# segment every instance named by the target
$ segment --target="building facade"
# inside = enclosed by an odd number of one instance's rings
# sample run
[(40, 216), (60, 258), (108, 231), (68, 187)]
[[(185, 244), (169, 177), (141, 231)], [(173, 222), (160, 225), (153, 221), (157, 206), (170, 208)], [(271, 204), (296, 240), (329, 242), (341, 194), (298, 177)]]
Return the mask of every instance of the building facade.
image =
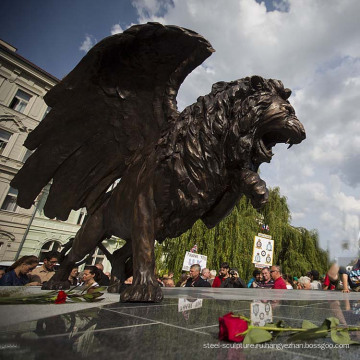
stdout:
[[(43, 207), (49, 190), (49, 186), (44, 189), (31, 209), (23, 209), (16, 205), (17, 190), (10, 186), (11, 180), (32, 152), (23, 146), (26, 137), (40, 122), (46, 115), (50, 109), (46, 104), (43, 97), (51, 88), (57, 84), (60, 80), (30, 62), (17, 53), (17, 49), (4, 41), (0, 40), (0, 261), (12, 261), (23, 255), (35, 255), (41, 257), (48, 251), (59, 250), (74, 236), (80, 227), (86, 215), (85, 209), (71, 212), (67, 221), (46, 218), (43, 213)], [(88, 263), (103, 262), (105, 271), (110, 271), (110, 264), (98, 249)], [(111, 253), (119, 245), (117, 239), (111, 239), (103, 243)]]

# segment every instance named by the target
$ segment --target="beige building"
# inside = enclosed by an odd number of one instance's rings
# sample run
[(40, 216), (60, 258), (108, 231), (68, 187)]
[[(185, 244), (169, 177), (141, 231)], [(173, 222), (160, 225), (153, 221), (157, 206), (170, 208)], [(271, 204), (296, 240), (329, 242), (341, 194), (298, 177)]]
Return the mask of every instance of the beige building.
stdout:
[[(44, 95), (57, 84), (60, 80), (38, 67), (18, 54), (16, 48), (0, 39), (0, 261), (12, 261), (19, 256), (33, 254), (41, 257), (44, 252), (61, 249), (63, 245), (73, 238), (84, 220), (86, 213), (83, 209), (72, 212), (66, 222), (62, 221), (49, 219), (44, 216), (42, 209), (48, 193), (48, 188), (44, 189), (31, 209), (23, 209), (16, 205), (17, 191), (10, 186), (10, 182), (25, 161), (32, 153), (23, 146), (28, 133), (33, 130), (50, 110), (43, 99)], [(87, 262), (92, 263), (100, 261), (104, 263), (105, 271), (110, 271), (110, 265), (98, 249), (93, 257)], [(111, 253), (119, 243), (115, 238), (103, 243)]]

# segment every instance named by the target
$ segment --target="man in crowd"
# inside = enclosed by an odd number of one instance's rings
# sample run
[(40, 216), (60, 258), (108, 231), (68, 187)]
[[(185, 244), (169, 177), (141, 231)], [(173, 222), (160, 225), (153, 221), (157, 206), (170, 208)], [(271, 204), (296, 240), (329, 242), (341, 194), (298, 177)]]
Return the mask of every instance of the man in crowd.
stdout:
[(222, 282), (220, 287), (223, 288), (246, 288), (246, 284), (245, 283), (239, 276), (238, 269), (234, 268), (231, 268), (229, 272), (229, 277)]
[(101, 276), (99, 281), (98, 282), (99, 285), (102, 286), (109, 286), (110, 284), (110, 280), (107, 275), (105, 275), (103, 271), (104, 269), (104, 268), (102, 263), (98, 263), (94, 265), (100, 270), (100, 276)]
[(212, 287), (220, 287), (222, 282), (229, 278), (229, 273), (230, 267), (228, 263), (227, 262), (223, 262), (220, 267), (220, 276), (216, 276), (213, 282)]
[(201, 278), (200, 273), (200, 271), (201, 269), (199, 264), (195, 264), (190, 267), (190, 277), (187, 281), (185, 287), (211, 287), (211, 286), (208, 282)]
[(210, 279), (209, 277), (208, 281), (212, 287), (212, 285), (216, 276), (216, 270), (210, 270)]
[(264, 267), (261, 271), (262, 277), (262, 282), (261, 280), (258, 284), (258, 288), (272, 288), (274, 284), (274, 281), (271, 279), (270, 270), (268, 267)]
[(58, 262), (60, 255), (58, 252), (50, 252), (46, 254), (42, 265), (38, 267), (31, 271), (28, 275), (30, 282), (37, 282), (41, 284), (50, 280), (55, 273), (54, 267)]
[(203, 280), (204, 279), (206, 281), (208, 281), (209, 280), (211, 276), (210, 271), (208, 268), (203, 268), (201, 272), (201, 276)]
[(282, 277), (281, 270), (280, 266), (275, 265), (271, 267), (270, 273), (273, 280), (274, 281), (272, 289), (287, 289), (286, 284), (286, 283)]
[(340, 267), (339, 272), (340, 276), (343, 283), (343, 289), (342, 291), (347, 293), (350, 292), (350, 289), (357, 292), (360, 292), (360, 258), (359, 258), (356, 263), (353, 267), (351, 271), (346, 270), (346, 268)]

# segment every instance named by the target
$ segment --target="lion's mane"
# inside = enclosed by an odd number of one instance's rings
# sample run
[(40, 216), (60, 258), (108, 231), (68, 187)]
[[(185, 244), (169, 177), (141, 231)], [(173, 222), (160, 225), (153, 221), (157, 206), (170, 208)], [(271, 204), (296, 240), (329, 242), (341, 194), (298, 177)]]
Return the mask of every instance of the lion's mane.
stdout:
[[(163, 176), (173, 180), (164, 186), (163, 198), (159, 200), (164, 205), (164, 213), (170, 214), (174, 212), (168, 206), (177, 208), (175, 222), (180, 220), (189, 228), (197, 218), (201, 217), (204, 210), (204, 204), (213, 205), (227, 188), (231, 180), (232, 172), (241, 168), (250, 168), (252, 163), (253, 136), (262, 114), (271, 105), (271, 99), (274, 94), (285, 98), (284, 87), (280, 81), (262, 79), (255, 88), (250, 77), (230, 82), (220, 82), (213, 85), (212, 90), (209, 94), (198, 98), (196, 103), (186, 108), (173, 122), (170, 127), (172, 131), (165, 131), (158, 144), (160, 166), (164, 172), (173, 176)], [(177, 234), (183, 232), (183, 227), (177, 224), (171, 227), (171, 218), (167, 220), (167, 228), (178, 228)]]

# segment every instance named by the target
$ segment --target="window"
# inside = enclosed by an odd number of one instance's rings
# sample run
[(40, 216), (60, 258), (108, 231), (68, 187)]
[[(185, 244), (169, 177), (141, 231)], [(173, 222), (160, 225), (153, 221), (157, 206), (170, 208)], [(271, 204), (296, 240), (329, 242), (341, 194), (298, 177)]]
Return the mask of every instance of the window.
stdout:
[(102, 251), (98, 248), (97, 247), (93, 255), (88, 258), (85, 264), (88, 265), (94, 265), (99, 263), (103, 263), (105, 256)]
[(12, 134), (13, 133), (8, 132), (4, 130), (0, 129), (0, 154), (2, 154)]
[(26, 107), (32, 96), (23, 91), (19, 89), (16, 94), (11, 103), (9, 107), (19, 112), (24, 113)]
[(11, 187), (10, 187), (9, 191), (1, 207), (2, 210), (5, 210), (15, 212), (17, 207), (16, 202), (18, 191), (15, 189)]
[[(11, 247), (11, 243), (15, 241), (15, 236), (14, 234), (0, 229), (0, 259), (3, 258), (4, 255), (8, 247)], [(11, 261), (9, 265), (10, 267), (11, 263)]]
[(45, 257), (47, 253), (52, 252), (60, 252), (62, 247), (60, 242), (56, 241), (51, 241), (44, 244), (41, 249), (39, 257), (40, 262), (43, 262)]

